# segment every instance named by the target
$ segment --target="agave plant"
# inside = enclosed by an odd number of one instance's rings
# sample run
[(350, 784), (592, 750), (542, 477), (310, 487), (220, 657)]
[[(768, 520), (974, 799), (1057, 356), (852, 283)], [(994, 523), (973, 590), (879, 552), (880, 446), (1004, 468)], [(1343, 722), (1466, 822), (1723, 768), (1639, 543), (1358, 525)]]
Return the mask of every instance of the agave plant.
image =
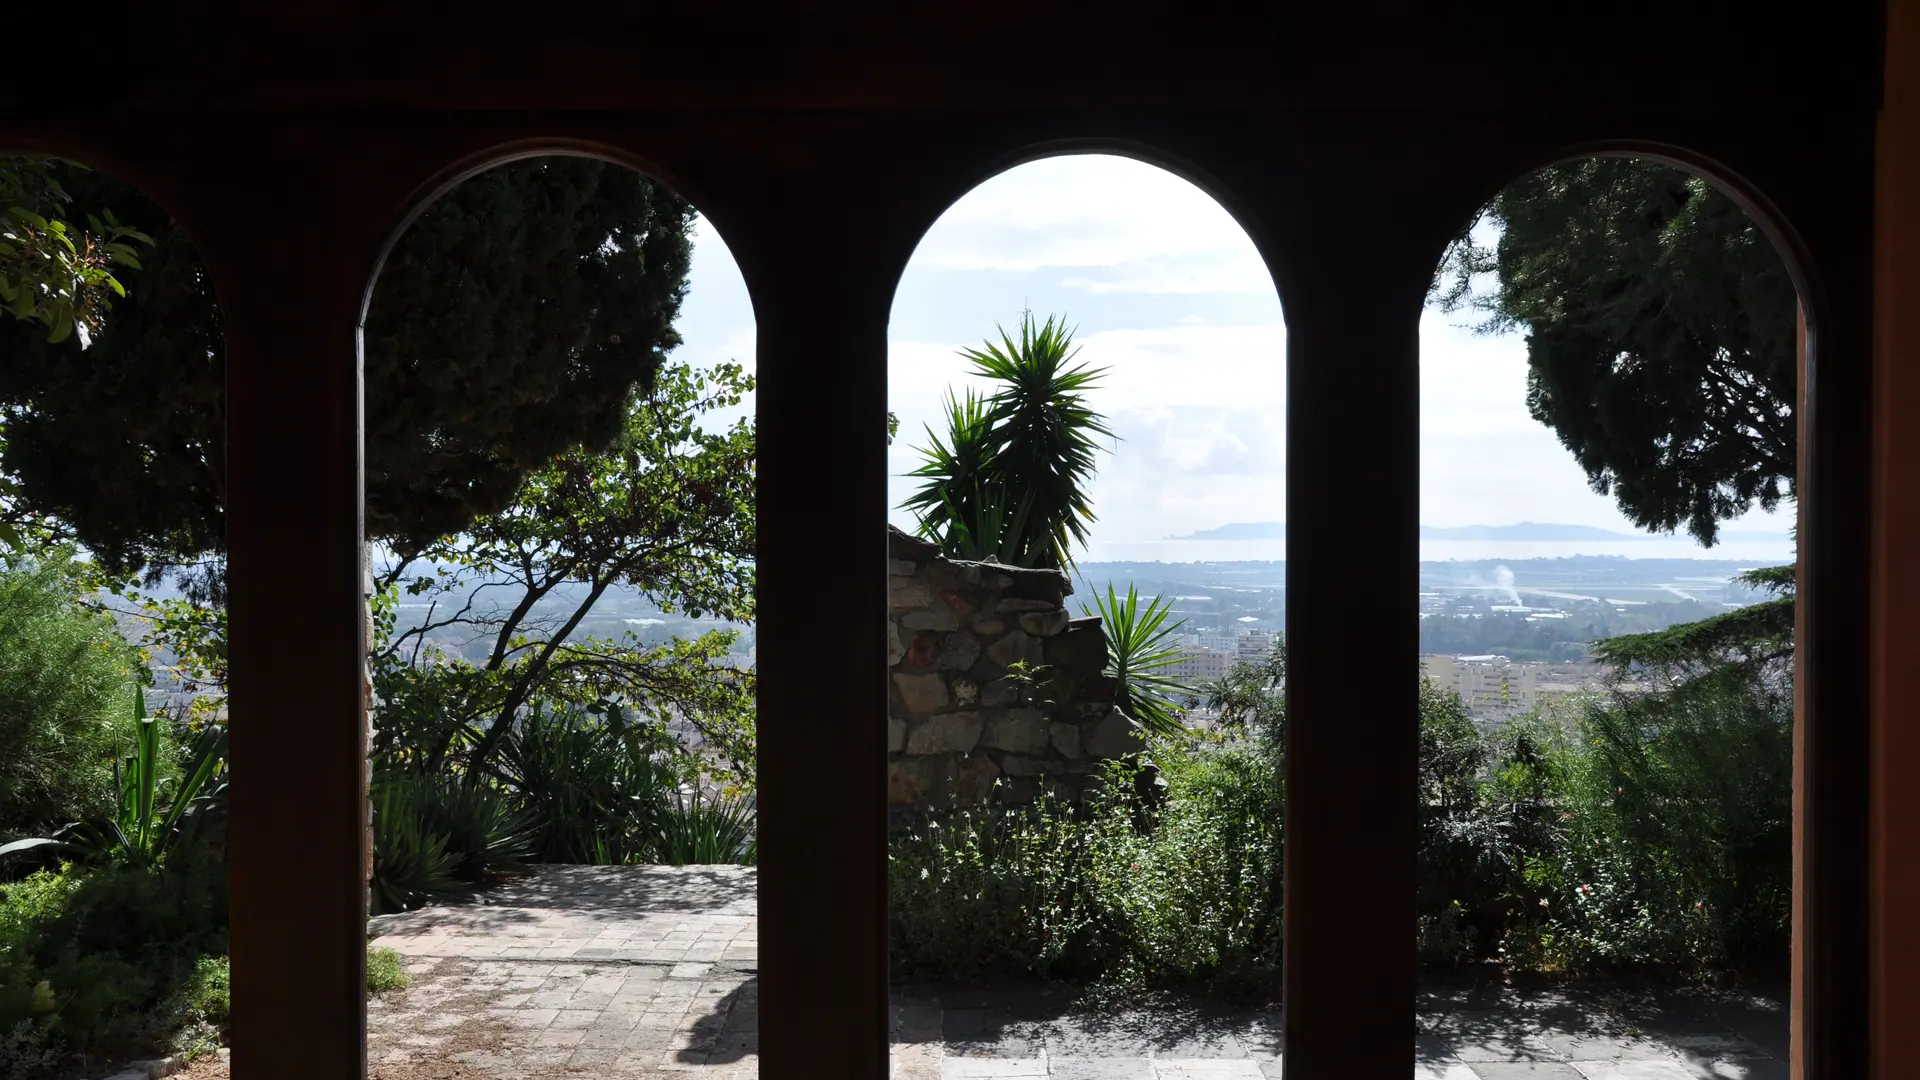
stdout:
[(658, 811), (672, 778), (668, 768), (655, 760), (656, 747), (643, 729), (620, 723), (616, 714), (597, 718), (577, 709), (553, 708), (536, 701), (502, 745), (500, 772), (510, 788), (515, 791), (531, 824), (533, 853), (540, 861), (603, 864), (650, 861), (659, 832)]
[[(1097, 592), (1093, 599), (1109, 642), (1109, 660), (1106, 674), (1115, 679), (1115, 706), (1145, 732), (1161, 735), (1176, 735), (1186, 733), (1178, 713), (1178, 703), (1191, 695), (1186, 685), (1164, 673), (1182, 659), (1173, 638), (1185, 621), (1168, 624), (1171, 606), (1163, 597), (1156, 597), (1141, 609), (1136, 585), (1131, 584), (1123, 600), (1109, 583), (1104, 599)], [(1097, 612), (1082, 605), (1085, 614)]]
[(433, 828), (425, 808), (431, 803), (430, 778), (408, 771), (395, 771), (377, 774), (371, 787), (375, 855), (371, 902), (374, 914), (385, 914), (412, 909), (431, 900), (459, 892), (462, 883), (456, 875), (458, 857), (448, 850), (450, 835)]
[(165, 777), (167, 748), (161, 738), (160, 721), (146, 715), (143, 692), (134, 685), (136, 730), (134, 753), (114, 761), (114, 783), (120, 799), (111, 817), (71, 824), (52, 837), (26, 839), (0, 846), (0, 857), (37, 850), (68, 852), (86, 860), (148, 870), (198, 850), (209, 822), (225, 811), (227, 734), (223, 725), (209, 725), (198, 734), (186, 770), (177, 777)]
[(677, 789), (661, 809), (658, 861), (672, 865), (739, 864), (753, 865), (757, 860), (756, 824), (753, 810), (742, 797), (721, 795), (705, 797), (696, 791), (691, 798)]

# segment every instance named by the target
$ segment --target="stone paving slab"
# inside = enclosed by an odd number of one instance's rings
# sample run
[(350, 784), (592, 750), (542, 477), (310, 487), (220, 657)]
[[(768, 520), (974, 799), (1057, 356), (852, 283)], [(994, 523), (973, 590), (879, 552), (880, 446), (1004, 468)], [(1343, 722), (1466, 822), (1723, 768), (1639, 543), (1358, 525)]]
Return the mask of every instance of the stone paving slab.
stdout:
[[(739, 867), (546, 867), (473, 899), (377, 920), (375, 945), (400, 951), (414, 982), (404, 990), (377, 995), (368, 1004), (371, 1080), (538, 1080), (582, 1076), (744, 1080), (758, 1075), (755, 871)], [(1581, 993), (1462, 984), (1422, 992), (1408, 1072), (1420, 1080), (1786, 1080), (1786, 1013), (1775, 1000), (1724, 995)], [(1052, 1080), (1271, 1080), (1282, 1075), (1280, 1016), (1274, 1008), (1220, 1008), (1175, 998), (1140, 1001), (1128, 1009), (1092, 1014), (1063, 994), (1029, 986), (951, 990), (903, 985), (893, 994), (892, 1071), (895, 1080), (978, 1080), (1031, 1077)]]

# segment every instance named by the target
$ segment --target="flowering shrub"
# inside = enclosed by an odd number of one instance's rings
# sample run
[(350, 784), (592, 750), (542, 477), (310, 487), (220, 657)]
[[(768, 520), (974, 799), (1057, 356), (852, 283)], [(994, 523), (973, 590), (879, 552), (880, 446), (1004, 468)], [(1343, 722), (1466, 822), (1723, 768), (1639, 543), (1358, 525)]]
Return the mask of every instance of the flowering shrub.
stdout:
[[(1422, 960), (1431, 967), (1494, 963), (1516, 970), (1626, 970), (1691, 975), (1734, 969), (1770, 974), (1787, 958), (1791, 901), (1791, 692), (1738, 673), (1659, 695), (1587, 700), (1563, 715), (1525, 718), (1489, 735), (1478, 730), (1454, 694), (1422, 687), (1416, 931)], [(964, 978), (987, 974), (1091, 980), (1110, 988), (1153, 982), (1228, 990), (1277, 988), (1281, 949), (1282, 849), (1281, 741), (1256, 726), (1253, 734), (1155, 741), (1138, 762), (1109, 764), (1096, 793), (1077, 804), (1048, 794), (1029, 807), (954, 805), (925, 814), (889, 842), (891, 961), (898, 976)]]

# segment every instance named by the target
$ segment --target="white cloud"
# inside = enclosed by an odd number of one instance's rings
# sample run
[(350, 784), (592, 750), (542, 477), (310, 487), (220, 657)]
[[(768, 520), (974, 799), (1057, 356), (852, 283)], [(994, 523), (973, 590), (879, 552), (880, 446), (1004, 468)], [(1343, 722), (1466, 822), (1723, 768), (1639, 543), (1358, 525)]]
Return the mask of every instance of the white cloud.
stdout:
[(1052, 268), (1101, 269), (1106, 273), (1071, 275), (1066, 286), (1093, 293), (1269, 293), (1273, 282), (1244, 231), (1225, 209), (1190, 182), (1155, 166), (1113, 156), (1083, 155), (1052, 158), (1026, 164), (987, 180), (957, 200), (924, 236), (912, 260), (918, 267), (948, 270), (1023, 272)]

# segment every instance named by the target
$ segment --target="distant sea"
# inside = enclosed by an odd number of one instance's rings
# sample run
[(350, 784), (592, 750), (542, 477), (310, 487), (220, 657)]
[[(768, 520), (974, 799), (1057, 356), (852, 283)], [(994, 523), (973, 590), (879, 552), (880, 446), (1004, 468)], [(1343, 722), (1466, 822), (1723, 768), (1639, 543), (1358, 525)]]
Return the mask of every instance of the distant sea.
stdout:
[[(1684, 537), (1650, 539), (1538, 541), (1482, 540), (1429, 540), (1418, 543), (1420, 561), (1460, 561), (1545, 559), (1578, 556), (1619, 556), (1637, 559), (1697, 559), (1735, 561), (1757, 565), (1775, 565), (1793, 561), (1794, 545), (1788, 540), (1728, 540), (1707, 549)], [(1178, 539), (1107, 543), (1096, 538), (1082, 560), (1088, 562), (1175, 562), (1278, 561), (1286, 559), (1286, 540), (1200, 540)]]

